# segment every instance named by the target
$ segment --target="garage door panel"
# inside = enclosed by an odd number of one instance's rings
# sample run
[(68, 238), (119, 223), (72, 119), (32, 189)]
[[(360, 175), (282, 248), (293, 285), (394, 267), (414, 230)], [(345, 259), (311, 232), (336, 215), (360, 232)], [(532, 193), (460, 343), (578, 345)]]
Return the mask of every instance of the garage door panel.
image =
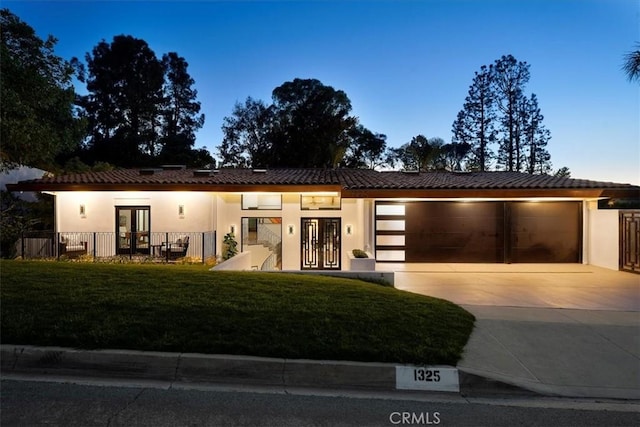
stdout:
[(518, 263), (575, 263), (580, 261), (581, 235), (581, 202), (546, 202), (542, 203), (526, 202), (512, 203), (511, 212), (511, 262)]
[(503, 262), (503, 225), (504, 212), (502, 204), (481, 202), (468, 203), (446, 202), (416, 202), (407, 205), (406, 213), (407, 229), (406, 234), (407, 262)]

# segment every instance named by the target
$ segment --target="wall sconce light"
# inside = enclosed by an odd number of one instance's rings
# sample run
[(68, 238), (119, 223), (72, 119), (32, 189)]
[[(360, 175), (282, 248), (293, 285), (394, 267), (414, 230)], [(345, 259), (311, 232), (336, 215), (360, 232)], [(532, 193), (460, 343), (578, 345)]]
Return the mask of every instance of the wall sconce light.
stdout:
[(86, 208), (84, 204), (80, 204), (79, 207), (79, 213), (81, 218), (86, 218)]
[(184, 218), (185, 214), (185, 210), (184, 205), (179, 205), (178, 208), (178, 214), (179, 218)]
[(288, 234), (289, 235), (294, 235), (295, 233), (295, 226), (292, 224), (291, 224), (287, 226)]
[(352, 235), (353, 231), (353, 226), (349, 224), (347, 224), (346, 227), (346, 234), (348, 235)]
[(235, 235), (236, 233), (236, 226), (235, 224), (231, 224), (229, 229), (230, 234), (231, 234)]

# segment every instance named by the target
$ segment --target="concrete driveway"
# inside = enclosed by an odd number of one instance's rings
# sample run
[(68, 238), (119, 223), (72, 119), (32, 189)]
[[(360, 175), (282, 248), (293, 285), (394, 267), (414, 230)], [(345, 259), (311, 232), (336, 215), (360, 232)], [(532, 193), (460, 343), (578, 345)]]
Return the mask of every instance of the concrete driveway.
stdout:
[(579, 264), (394, 264), (378, 263), (375, 269), (381, 271), (395, 271), (395, 288), (408, 291), (443, 298), (461, 305), (478, 305), (520, 307), (559, 308), (626, 311), (640, 311), (640, 275)]
[(640, 275), (575, 264), (522, 264), (500, 265), (474, 264), (377, 264), (377, 270), (391, 269), (396, 271), (395, 284), (396, 288), (449, 300), (461, 305), (476, 316), (476, 325), (458, 365), (460, 370), (549, 395), (597, 398), (640, 399)]

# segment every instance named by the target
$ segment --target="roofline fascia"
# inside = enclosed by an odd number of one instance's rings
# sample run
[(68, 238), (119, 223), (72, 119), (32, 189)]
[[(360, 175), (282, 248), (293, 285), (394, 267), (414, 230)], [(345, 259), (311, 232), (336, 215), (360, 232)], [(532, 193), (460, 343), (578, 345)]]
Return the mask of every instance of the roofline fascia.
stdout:
[(313, 184), (176, 184), (128, 184), (124, 183), (90, 184), (75, 184), (27, 183), (19, 184), (7, 184), (7, 190), (12, 192), (19, 191), (35, 192), (80, 191), (96, 191), (100, 192), (113, 191), (189, 191), (235, 193), (238, 192), (279, 192), (283, 193), (292, 192), (342, 192), (342, 186), (338, 184), (331, 185)]
[(79, 184), (19, 183), (17, 184), (7, 184), (7, 190), (11, 192), (23, 191), (32, 192), (81, 191), (191, 191), (228, 193), (251, 192), (275, 192), (288, 193), (321, 192), (330, 191), (340, 193), (342, 198), (348, 199), (359, 198), (386, 198), (390, 199), (407, 198), (523, 198), (557, 197), (591, 199), (602, 198), (640, 198), (640, 187), (622, 188), (556, 188), (482, 189), (349, 189), (337, 184), (330, 185), (280, 184), (230, 184), (226, 185), (216, 184), (127, 184), (123, 183), (95, 184)]
[(384, 198), (392, 199), (405, 198), (429, 198), (436, 199), (467, 198), (471, 199), (476, 198), (496, 199), (517, 198), (575, 198), (586, 199), (609, 198), (628, 198), (640, 196), (640, 189), (590, 189), (586, 188), (580, 189), (559, 189), (521, 188), (519, 189), (353, 189), (345, 189), (342, 193), (342, 198), (369, 198), (373, 199)]

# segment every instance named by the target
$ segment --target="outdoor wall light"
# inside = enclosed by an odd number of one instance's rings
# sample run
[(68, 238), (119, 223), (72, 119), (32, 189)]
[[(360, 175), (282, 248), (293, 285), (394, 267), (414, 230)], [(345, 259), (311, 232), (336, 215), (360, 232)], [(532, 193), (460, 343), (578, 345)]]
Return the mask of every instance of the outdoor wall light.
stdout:
[(353, 231), (353, 226), (349, 224), (347, 224), (346, 227), (346, 234), (348, 235), (352, 235)]
[(295, 233), (295, 226), (291, 224), (287, 226), (288, 234), (289, 235), (294, 235)]
[(235, 236), (236, 232), (236, 226), (235, 224), (231, 224), (229, 229), (230, 234), (234, 234)]
[(84, 204), (80, 204), (79, 207), (79, 213), (81, 218), (86, 218), (86, 208)]
[(184, 205), (179, 205), (178, 208), (178, 212), (179, 218), (184, 218), (185, 214), (185, 210)]

